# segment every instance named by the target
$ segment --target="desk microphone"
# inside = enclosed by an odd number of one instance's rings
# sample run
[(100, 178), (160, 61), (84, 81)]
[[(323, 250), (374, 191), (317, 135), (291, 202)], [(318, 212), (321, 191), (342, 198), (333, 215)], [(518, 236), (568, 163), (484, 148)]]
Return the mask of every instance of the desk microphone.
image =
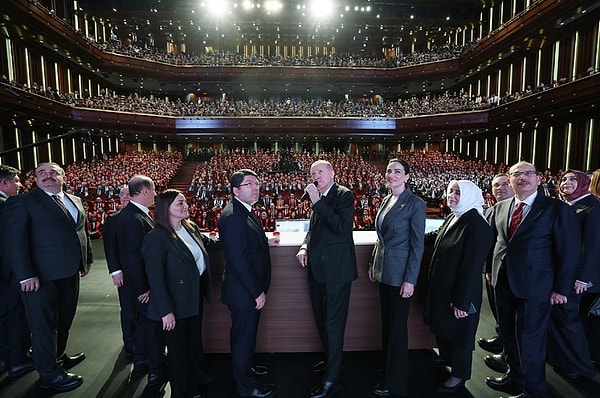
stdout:
[[(301, 203), (302, 202), (309, 198), (311, 196), (308, 194), (309, 193), (305, 191), (301, 198), (300, 199)], [(318, 185), (318, 181), (313, 181), (313, 183), (316, 187)]]

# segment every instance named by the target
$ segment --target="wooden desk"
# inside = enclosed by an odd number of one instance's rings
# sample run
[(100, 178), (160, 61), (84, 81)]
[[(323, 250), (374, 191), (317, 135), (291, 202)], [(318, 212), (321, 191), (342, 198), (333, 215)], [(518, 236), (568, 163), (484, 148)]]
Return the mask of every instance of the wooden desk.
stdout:
[[(256, 352), (315, 352), (322, 351), (321, 345), (313, 318), (308, 286), (307, 271), (299, 265), (295, 257), (300, 244), (294, 244), (271, 248), (272, 270), (271, 287), (267, 295), (267, 302), (261, 314), (257, 340)], [(381, 349), (381, 336), (378, 285), (370, 282), (367, 275), (368, 262), (374, 245), (363, 244), (356, 246), (358, 266), (358, 279), (353, 282), (348, 319), (345, 336), (345, 351), (368, 351)], [(204, 305), (203, 329), (204, 347), (206, 352), (215, 353), (230, 353), (229, 344), (230, 314), (226, 306), (220, 302), (220, 282), (224, 264), (222, 252), (211, 258), (214, 294), (214, 303)], [(434, 344), (434, 340), (427, 326), (423, 324), (422, 310), (425, 296), (425, 285), (423, 281), (427, 271), (427, 266), (422, 266), (415, 294), (412, 299), (409, 320), (409, 348), (431, 348)], [(428, 264), (428, 260), (424, 260), (423, 264)]]

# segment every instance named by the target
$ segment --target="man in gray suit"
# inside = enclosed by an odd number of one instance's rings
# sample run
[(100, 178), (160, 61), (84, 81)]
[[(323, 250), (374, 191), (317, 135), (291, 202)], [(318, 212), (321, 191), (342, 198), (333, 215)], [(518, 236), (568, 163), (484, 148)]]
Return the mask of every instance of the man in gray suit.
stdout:
[(536, 398), (546, 397), (545, 366), (547, 343), (547, 331), (552, 305), (566, 304), (574, 285), (577, 268), (580, 262), (580, 250), (572, 250), (582, 246), (580, 225), (574, 210), (566, 204), (538, 193), (538, 189), (541, 179), (534, 165), (527, 162), (519, 162), (509, 169), (509, 181), (515, 192), (515, 198), (498, 203), (495, 207), (490, 224), (497, 238), (493, 252), (492, 281), (495, 291), (500, 330), (510, 370), (503, 378), (487, 378), (486, 382), (491, 388), (502, 391), (523, 391), (518, 397)]
[(32, 350), (34, 362), (40, 376), (40, 386), (60, 392), (75, 389), (84, 382), (81, 376), (65, 371), (85, 359), (84, 352), (69, 357), (65, 352), (70, 328), (75, 315), (79, 293), (80, 276), (85, 276), (89, 272), (92, 261), (91, 245), (87, 227), (87, 215), (79, 198), (62, 191), (65, 173), (57, 163), (41, 163), (35, 170), (36, 188), (24, 194), (11, 197), (6, 201), (2, 226), (11, 233), (3, 243), (4, 258), (21, 287), (21, 295), (26, 311), (27, 320), (31, 330)]
[(353, 236), (354, 194), (345, 187), (339, 185), (334, 182), (335, 173), (331, 164), (324, 160), (318, 160), (311, 165), (311, 178), (316, 183), (307, 185), (305, 191), (309, 196), (312, 203), (312, 209), (309, 230), (299, 251), (296, 256), (300, 264), (304, 267), (308, 266), (309, 285), (313, 311), (318, 331), (326, 356), (323, 381), (314, 387), (310, 393), (310, 398), (323, 398), (331, 395), (341, 388), (341, 370), (344, 338), (352, 281), (358, 277)]

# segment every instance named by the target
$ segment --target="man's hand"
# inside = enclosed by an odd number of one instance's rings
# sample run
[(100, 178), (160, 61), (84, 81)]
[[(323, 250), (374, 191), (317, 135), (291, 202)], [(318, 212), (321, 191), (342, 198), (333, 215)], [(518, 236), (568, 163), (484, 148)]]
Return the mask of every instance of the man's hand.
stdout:
[(113, 282), (116, 287), (120, 287), (123, 286), (124, 279), (123, 274), (121, 271), (120, 273), (113, 275), (112, 278)]
[(168, 331), (174, 330), (176, 321), (173, 313), (169, 313), (163, 317), (162, 316), (163, 330)]
[(557, 304), (566, 304), (567, 302), (567, 297), (558, 293), (552, 291), (550, 299), (550, 304), (554, 305)]
[(86, 268), (85, 266), (83, 271), (80, 271), (80, 277), (82, 277), (82, 278), (89, 274), (89, 273), (91, 270), (91, 264), (87, 264), (87, 266)]
[(373, 265), (371, 264), (369, 264), (368, 273), (369, 280), (372, 282), (376, 282), (375, 281), (373, 273)]
[(303, 248), (301, 248), (296, 255), (296, 257), (302, 267), (306, 267), (308, 260), (307, 250)]
[(138, 301), (143, 304), (149, 303), (148, 302), (149, 300), (150, 290), (144, 293), (139, 296), (138, 297)]
[(38, 277), (34, 277), (24, 282), (21, 282), (21, 290), (24, 292), (29, 292), (38, 291), (38, 290), (40, 286), (39, 278)]
[(266, 302), (266, 294), (263, 292), (262, 292), (259, 297), (255, 299), (256, 303), (256, 309), (259, 310), (263, 308)]
[(414, 284), (407, 282), (403, 282), (400, 288), (400, 290), (399, 295), (404, 298), (410, 298), (414, 293)]
[(588, 284), (577, 280), (574, 285), (574, 290), (576, 294), (580, 294), (586, 292), (588, 287)]

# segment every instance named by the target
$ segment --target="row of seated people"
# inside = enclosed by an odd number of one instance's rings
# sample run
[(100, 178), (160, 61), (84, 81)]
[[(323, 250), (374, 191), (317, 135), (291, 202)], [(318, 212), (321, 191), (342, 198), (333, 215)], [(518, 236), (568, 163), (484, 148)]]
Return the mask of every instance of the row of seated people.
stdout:
[(430, 49), (414, 51), (406, 54), (402, 52), (388, 56), (375, 56), (362, 53), (357, 54), (345, 53), (322, 54), (309, 56), (298, 55), (294, 56), (247, 54), (242, 54), (225, 50), (217, 50), (202, 54), (174, 53), (168, 52), (143, 42), (131, 44), (127, 41), (122, 41), (115, 38), (109, 42), (93, 42), (97, 47), (106, 52), (123, 55), (155, 62), (166, 63), (174, 65), (199, 66), (266, 66), (303, 67), (394, 68), (410, 66), (426, 63), (458, 58), (467, 51), (473, 47), (474, 43), (467, 43), (463, 45), (452, 45), (434, 46)]
[(107, 95), (76, 99), (71, 101), (75, 106), (84, 108), (179, 117), (236, 117), (240, 116), (263, 117), (341, 117), (400, 118), (424, 115), (470, 111), (492, 107), (490, 99), (480, 96), (470, 96), (466, 93), (454, 92), (445, 92), (440, 94), (401, 99), (394, 101), (361, 100), (357, 101), (322, 99), (294, 99), (288, 98), (281, 100), (249, 100), (241, 99), (233, 100), (189, 101), (179, 98), (173, 101), (165, 98), (134, 95)]
[(371, 99), (355, 101), (333, 101), (329, 99), (293, 99), (287, 98), (283, 100), (227, 100), (189, 101), (179, 98), (173, 101), (167, 98), (138, 96), (138, 94), (120, 95), (105, 89), (97, 96), (91, 96), (86, 88), (82, 94), (76, 91), (64, 94), (51, 87), (41, 88), (35, 82), (30, 89), (26, 84), (8, 83), (4, 75), (0, 81), (20, 89), (60, 101), (70, 105), (85, 108), (111, 111), (179, 117), (322, 117), (400, 118), (487, 109), (506, 102), (514, 101), (557, 86), (541, 84), (534, 89), (529, 86), (522, 92), (506, 92), (502, 97), (494, 93), (488, 97), (480, 94), (470, 96), (464, 92), (446, 92), (438, 94), (429, 94), (419, 97), (414, 96), (393, 101), (380, 101)]
[[(271, 228), (276, 219), (294, 218), (303, 219), (309, 213), (297, 210), (290, 202), (295, 203), (302, 195), (305, 185), (310, 181), (306, 172), (269, 172), (269, 165), (277, 162), (282, 154), (263, 150), (256, 152), (238, 148), (214, 156), (211, 161), (205, 162), (198, 166), (188, 190), (192, 209), (196, 209), (203, 218), (211, 221), (202, 223), (209, 225), (216, 224), (215, 220), (231, 192), (228, 191), (226, 176), (240, 168), (247, 167), (258, 171), (260, 178), (261, 196), (257, 213)], [(409, 184), (413, 192), (425, 200), (430, 208), (439, 209), (439, 215), (444, 216), (447, 210), (445, 200), (445, 188), (451, 179), (467, 179), (477, 184), (484, 191), (486, 207), (494, 205), (494, 200), (491, 194), (491, 180), (496, 173), (505, 172), (507, 168), (504, 164), (494, 165), (488, 162), (461, 159), (457, 154), (422, 150), (390, 153), (389, 157), (401, 157), (413, 165)], [(331, 153), (312, 154), (307, 152), (298, 153), (289, 151), (294, 161), (300, 163), (302, 170), (308, 170), (312, 162), (318, 158), (324, 158), (332, 162), (337, 172), (336, 178), (339, 183), (351, 189), (355, 195), (355, 229), (372, 229), (374, 218), (381, 200), (388, 192), (384, 182), (384, 177), (380, 170), (357, 155), (349, 155), (337, 150)], [(555, 197), (556, 176), (549, 170), (543, 170), (542, 177), (545, 195)]]

